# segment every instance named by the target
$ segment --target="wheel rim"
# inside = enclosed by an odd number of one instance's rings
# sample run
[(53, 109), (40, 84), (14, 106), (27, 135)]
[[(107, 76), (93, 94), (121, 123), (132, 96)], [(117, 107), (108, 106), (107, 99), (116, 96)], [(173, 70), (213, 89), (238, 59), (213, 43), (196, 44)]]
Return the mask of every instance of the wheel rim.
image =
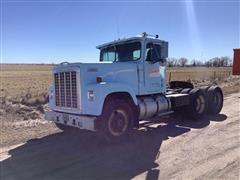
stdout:
[(114, 136), (120, 136), (125, 133), (126, 129), (127, 131), (128, 123), (128, 117), (125, 111), (121, 110), (115, 110), (111, 115), (108, 122), (108, 126), (110, 133)]
[(213, 96), (213, 103), (215, 108), (218, 109), (220, 108), (221, 104), (221, 93), (218, 91), (216, 91)]
[(203, 95), (199, 95), (196, 100), (196, 105), (195, 103), (196, 111), (198, 114), (202, 114), (204, 112), (205, 108), (205, 100)]

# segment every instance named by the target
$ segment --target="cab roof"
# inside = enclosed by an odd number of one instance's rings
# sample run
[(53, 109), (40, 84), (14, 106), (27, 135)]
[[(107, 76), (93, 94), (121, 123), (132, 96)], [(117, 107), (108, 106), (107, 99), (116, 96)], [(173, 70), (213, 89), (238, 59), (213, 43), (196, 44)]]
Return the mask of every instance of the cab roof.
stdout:
[(146, 35), (138, 36), (134, 37), (126, 38), (115, 40), (114, 41), (102, 44), (96, 47), (97, 49), (101, 49), (100, 50), (110, 46), (121, 44), (132, 42), (139, 41), (143, 41), (148, 39), (158, 42), (164, 42), (164, 41), (157, 38), (159, 36), (154, 37), (154, 36), (149, 37), (149, 35), (145, 34)]

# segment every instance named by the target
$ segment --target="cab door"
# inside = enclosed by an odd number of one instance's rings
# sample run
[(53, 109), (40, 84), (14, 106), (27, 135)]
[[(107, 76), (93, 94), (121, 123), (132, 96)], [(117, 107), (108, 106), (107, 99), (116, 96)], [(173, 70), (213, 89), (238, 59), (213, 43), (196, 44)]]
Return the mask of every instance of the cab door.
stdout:
[(161, 56), (161, 44), (154, 43), (152, 42), (148, 42), (150, 43), (146, 43), (145, 59), (144, 64), (144, 70), (145, 70), (144, 74), (145, 94), (156, 93), (161, 93), (165, 92), (166, 85), (165, 84), (165, 76), (166, 70), (165, 63)]

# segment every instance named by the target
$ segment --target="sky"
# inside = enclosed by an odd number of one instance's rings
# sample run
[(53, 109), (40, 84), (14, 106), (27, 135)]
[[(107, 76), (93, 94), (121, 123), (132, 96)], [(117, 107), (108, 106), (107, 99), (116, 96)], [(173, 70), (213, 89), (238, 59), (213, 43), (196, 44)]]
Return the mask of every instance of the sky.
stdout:
[(234, 48), (240, 47), (240, 5), (239, 0), (150, 0), (126, 0), (122, 1), (104, 0), (85, 1), (61, 0), (1, 0), (1, 63), (59, 63), (64, 61), (73, 62), (97, 62), (99, 58), (99, 52), (96, 48), (97, 45), (120, 38), (135, 36), (142, 32), (146, 32), (150, 34), (158, 34), (160, 39), (165, 40), (169, 42), (169, 57), (185, 57), (190, 60), (197, 59), (204, 61), (210, 58), (224, 56), (232, 57)]

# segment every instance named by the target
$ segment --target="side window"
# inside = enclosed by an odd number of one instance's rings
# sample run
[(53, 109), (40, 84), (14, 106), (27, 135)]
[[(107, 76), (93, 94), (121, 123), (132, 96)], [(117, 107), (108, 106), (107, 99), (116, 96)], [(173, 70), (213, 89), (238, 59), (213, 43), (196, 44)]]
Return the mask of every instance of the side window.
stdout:
[(151, 59), (152, 55), (152, 50), (153, 44), (152, 43), (148, 43), (146, 47), (145, 60), (147, 61), (151, 61), (152, 57)]
[(154, 51), (156, 55), (157, 60), (158, 59), (161, 59), (161, 45), (157, 44), (154, 44), (153, 47)]
[(146, 52), (145, 57), (146, 61), (157, 61), (161, 59), (161, 46), (158, 44), (148, 43), (146, 47)]

